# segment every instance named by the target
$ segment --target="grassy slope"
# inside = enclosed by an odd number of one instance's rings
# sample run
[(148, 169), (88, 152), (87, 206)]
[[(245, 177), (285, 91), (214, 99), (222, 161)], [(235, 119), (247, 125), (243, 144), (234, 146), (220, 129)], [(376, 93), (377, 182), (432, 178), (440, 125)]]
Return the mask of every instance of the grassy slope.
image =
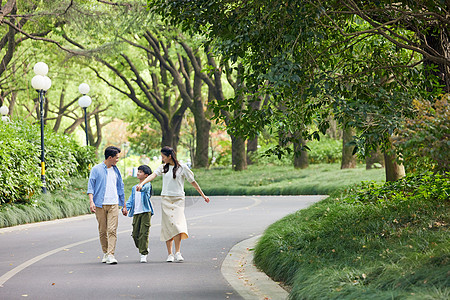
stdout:
[[(450, 299), (449, 278), (450, 246), (448, 230), (450, 207), (448, 196), (450, 191), (448, 178), (445, 189), (433, 184), (413, 187), (406, 185), (411, 190), (407, 193), (391, 187), (391, 200), (368, 202), (360, 201), (365, 194), (359, 194), (359, 201), (355, 196), (355, 191), (331, 197), (307, 209), (296, 212), (270, 226), (255, 249), (255, 261), (257, 265), (276, 280), (285, 282), (292, 287), (290, 298), (295, 299)], [(377, 191), (377, 187), (369, 187), (367, 193), (372, 193), (377, 200), (382, 196)]]
[(63, 218), (85, 214), (89, 213), (89, 201), (86, 195), (86, 179), (76, 178), (72, 180), (72, 184), (66, 189), (52, 192), (45, 195), (37, 195), (32, 198), (32, 204), (22, 205), (18, 204), (12, 205), (6, 205), (0, 206), (0, 227), (7, 227), (21, 224), (37, 222)]

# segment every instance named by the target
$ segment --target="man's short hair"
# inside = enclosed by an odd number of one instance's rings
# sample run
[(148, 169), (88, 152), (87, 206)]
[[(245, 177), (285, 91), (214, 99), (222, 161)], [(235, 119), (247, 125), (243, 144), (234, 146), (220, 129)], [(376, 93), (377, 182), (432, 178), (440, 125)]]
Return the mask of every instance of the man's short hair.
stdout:
[(138, 167), (138, 170), (140, 170), (146, 174), (148, 175), (152, 174), (152, 172), (151, 168), (147, 165), (142, 165)]
[(121, 152), (121, 150), (117, 147), (113, 146), (109, 146), (105, 149), (104, 156), (105, 154), (105, 159), (108, 159), (111, 155), (111, 157), (115, 157), (117, 154)]

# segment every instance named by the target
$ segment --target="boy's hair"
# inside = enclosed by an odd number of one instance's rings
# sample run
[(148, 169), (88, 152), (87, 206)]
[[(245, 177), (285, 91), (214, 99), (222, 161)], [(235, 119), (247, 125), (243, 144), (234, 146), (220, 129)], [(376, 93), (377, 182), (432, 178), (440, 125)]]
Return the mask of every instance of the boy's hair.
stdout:
[(147, 165), (142, 165), (138, 167), (138, 170), (140, 170), (146, 174), (149, 175), (153, 174), (152, 173), (152, 172), (151, 168)]
[(104, 156), (105, 154), (105, 159), (108, 159), (111, 155), (111, 157), (115, 157), (117, 154), (121, 152), (121, 150), (117, 147), (113, 146), (109, 146), (105, 149)]

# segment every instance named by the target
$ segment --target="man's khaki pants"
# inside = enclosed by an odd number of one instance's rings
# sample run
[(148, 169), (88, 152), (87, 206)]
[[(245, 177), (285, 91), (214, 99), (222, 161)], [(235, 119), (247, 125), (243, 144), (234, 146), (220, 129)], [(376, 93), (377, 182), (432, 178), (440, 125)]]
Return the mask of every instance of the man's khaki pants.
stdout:
[(109, 255), (114, 255), (117, 237), (118, 217), (119, 213), (119, 209), (117, 204), (115, 205), (103, 205), (103, 208), (96, 207), (96, 211), (95, 213), (98, 223), (99, 236), (101, 245), (103, 252)]

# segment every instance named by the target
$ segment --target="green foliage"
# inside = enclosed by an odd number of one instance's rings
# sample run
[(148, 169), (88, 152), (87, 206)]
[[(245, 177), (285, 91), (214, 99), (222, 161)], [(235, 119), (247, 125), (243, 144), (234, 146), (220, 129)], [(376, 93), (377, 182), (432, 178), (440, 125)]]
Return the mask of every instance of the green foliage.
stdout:
[(351, 195), (342, 199), (349, 203), (369, 204), (380, 203), (395, 203), (406, 202), (412, 197), (416, 197), (425, 200), (430, 199), (439, 200), (443, 202), (447, 201), (450, 197), (450, 184), (448, 175), (433, 174), (432, 172), (420, 174), (412, 173), (397, 181), (387, 182), (381, 186), (375, 183), (367, 183), (363, 185), (352, 188), (344, 193), (348, 193)]
[[(327, 116), (332, 112), (341, 124), (347, 124), (357, 129), (359, 137), (356, 149), (364, 155), (386, 143), (393, 132), (400, 128), (404, 118), (411, 116), (411, 98), (427, 98), (429, 90), (434, 95), (439, 94), (442, 82), (434, 74), (441, 72), (422, 66), (422, 54), (428, 50), (418, 50), (417, 45), (428, 45), (424, 39), (433, 37), (445, 44), (446, 37), (445, 25), (440, 21), (446, 8), (444, 2), (423, 2), (405, 1), (393, 4), (389, 1), (289, 1), (285, 3), (259, 0), (233, 2), (204, 0), (194, 1), (176, 1), (148, 0), (149, 7), (161, 14), (166, 21), (182, 25), (186, 29), (198, 32), (205, 32), (216, 48), (225, 58), (244, 65), (243, 85), (247, 88), (247, 96), (255, 100), (270, 95), (260, 111), (240, 107), (236, 98), (212, 104), (216, 117), (221, 110), (239, 112), (241, 117), (230, 120), (228, 130), (236, 134), (252, 136), (268, 128), (280, 133), (286, 133), (285, 139), (292, 142), (299, 137), (294, 133), (301, 133), (305, 140), (313, 139), (319, 132), (324, 133), (328, 125)], [(317, 132), (309, 132), (306, 126), (313, 123), (317, 124)], [(437, 19), (422, 18), (431, 13)], [(411, 11), (415, 12), (414, 17), (406, 19)], [(276, 154), (284, 153), (279, 149), (275, 149)], [(446, 64), (436, 59), (433, 63)], [(282, 143), (280, 147), (285, 147), (289, 143)]]
[(450, 292), (448, 286), (448, 269), (450, 245), (448, 237), (450, 180), (448, 172), (442, 176), (434, 176), (430, 173), (408, 177), (400, 181), (378, 185), (370, 182), (348, 189), (337, 192), (330, 197), (308, 208), (288, 216), (269, 227), (255, 249), (255, 264), (276, 280), (283, 281), (292, 287), (290, 299), (333, 299), (337, 298), (356, 299), (380, 299), (401, 298), (410, 299), (447, 299)]
[[(322, 135), (319, 140), (309, 141), (306, 145), (309, 149), (307, 152), (309, 164), (322, 164), (337, 163), (341, 161), (342, 157), (342, 141), (333, 139)], [(266, 155), (269, 151), (273, 150), (276, 145), (278, 145), (273, 142), (261, 141), (261, 146), (254, 155), (253, 161), (256, 161), (258, 165), (265, 165), (270, 164), (282, 166), (291, 166), (293, 163), (293, 155), (281, 155), (279, 158), (275, 155)], [(293, 153), (291, 145), (291, 153)]]
[(211, 163), (212, 166), (223, 166), (227, 167), (232, 165), (232, 153), (231, 142), (228, 140), (222, 140), (218, 142), (217, 141), (217, 145), (221, 150), (220, 152), (215, 154), (214, 158), (212, 158)]
[[(20, 121), (15, 121), (11, 123), (5, 124), (0, 128), (0, 205), (9, 202), (19, 202), (24, 203), (29, 202), (32, 195), (41, 189), (40, 168), (40, 130), (39, 125), (32, 125), (26, 122)], [(81, 149), (69, 136), (56, 134), (47, 128), (44, 135), (45, 139), (45, 150), (46, 172), (47, 189), (50, 191), (67, 186), (73, 176), (85, 176), (88, 172), (89, 164), (93, 163), (94, 155), (93, 149)]]
[(78, 145), (75, 141), (72, 140), (72, 144), (73, 154), (77, 162), (77, 166), (76, 175), (80, 177), (86, 178), (89, 176), (90, 170), (97, 162), (96, 157), (95, 148), (90, 146), (89, 147), (83, 146)]
[(325, 137), (321, 137), (319, 141), (315, 140), (310, 142), (306, 145), (312, 150), (308, 152), (309, 163), (312, 164), (323, 163), (321, 164), (334, 163), (339, 163), (342, 158), (342, 141), (329, 138)]
[(406, 119), (404, 128), (399, 131), (399, 136), (395, 142), (396, 145), (400, 147), (405, 161), (405, 165), (412, 171), (423, 170), (434, 170), (438, 172), (445, 172), (450, 170), (450, 112), (448, 108), (448, 94), (441, 97), (434, 102), (414, 100), (413, 105), (416, 115), (415, 117)]

